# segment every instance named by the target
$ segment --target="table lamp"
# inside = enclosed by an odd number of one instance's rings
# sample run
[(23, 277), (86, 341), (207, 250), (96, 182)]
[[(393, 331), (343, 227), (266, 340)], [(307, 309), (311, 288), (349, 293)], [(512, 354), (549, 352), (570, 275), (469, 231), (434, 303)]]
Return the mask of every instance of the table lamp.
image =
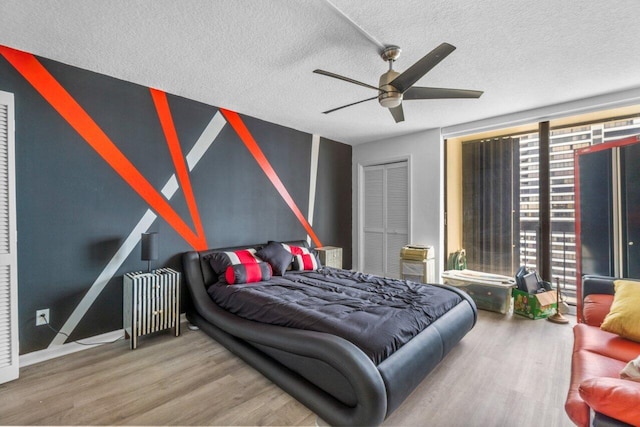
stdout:
[(158, 234), (155, 232), (151, 232), (147, 233), (142, 233), (141, 240), (141, 260), (147, 261), (148, 265), (148, 272), (150, 272), (150, 260), (158, 260)]

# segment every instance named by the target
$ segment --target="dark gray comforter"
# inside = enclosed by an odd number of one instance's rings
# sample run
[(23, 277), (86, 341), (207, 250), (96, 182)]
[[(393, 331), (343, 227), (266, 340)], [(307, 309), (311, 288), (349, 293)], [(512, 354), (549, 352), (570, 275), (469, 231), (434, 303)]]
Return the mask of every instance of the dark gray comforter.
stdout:
[(294, 273), (289, 272), (284, 276), (276, 276), (264, 282), (228, 286), (225, 282), (209, 286), (208, 293), (219, 306), (236, 315), (246, 319), (269, 324), (328, 333), (344, 338), (357, 346), (377, 365), (414, 337), (442, 315), (462, 301), (462, 297), (454, 291), (442, 287), (390, 279), (361, 273), (324, 267), (318, 271)]

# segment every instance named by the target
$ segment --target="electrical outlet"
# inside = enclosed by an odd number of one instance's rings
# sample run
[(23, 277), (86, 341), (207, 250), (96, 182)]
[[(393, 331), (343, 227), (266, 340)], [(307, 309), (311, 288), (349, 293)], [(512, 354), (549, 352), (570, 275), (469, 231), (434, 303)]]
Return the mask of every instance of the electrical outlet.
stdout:
[(43, 309), (39, 310), (36, 311), (36, 326), (46, 325), (49, 324), (50, 320), (50, 311), (47, 307), (47, 309)]

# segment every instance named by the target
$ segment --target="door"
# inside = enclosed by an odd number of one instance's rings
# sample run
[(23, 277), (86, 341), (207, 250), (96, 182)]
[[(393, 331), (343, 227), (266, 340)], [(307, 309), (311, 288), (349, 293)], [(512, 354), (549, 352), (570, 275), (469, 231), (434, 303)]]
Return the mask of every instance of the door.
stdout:
[(621, 166), (621, 191), (622, 195), (621, 199), (622, 205), (622, 231), (623, 277), (636, 278), (640, 277), (640, 170), (637, 165), (640, 165), (640, 143), (626, 146), (620, 148)]
[(579, 232), (576, 243), (580, 249), (578, 278), (582, 275), (591, 274), (621, 277), (640, 277), (640, 205), (640, 171), (638, 167), (640, 160), (640, 137), (631, 137), (577, 150), (579, 185), (576, 192), (579, 209), (579, 221), (575, 225)]
[(403, 161), (379, 165), (368, 166), (363, 168), (363, 208), (361, 236), (362, 236), (360, 249), (362, 270), (367, 273), (396, 278), (400, 277), (399, 257), (401, 248), (409, 242), (409, 194), (408, 161)]
[(18, 349), (17, 284), (16, 218), (15, 205), (14, 104), (13, 94), (0, 91), (0, 384), (17, 378), (19, 370)]
[(614, 218), (612, 162), (612, 150), (600, 150), (578, 156), (579, 168), (579, 183), (581, 262), (581, 271), (583, 275), (588, 274), (610, 276), (615, 275), (615, 259), (612, 238), (614, 234)]

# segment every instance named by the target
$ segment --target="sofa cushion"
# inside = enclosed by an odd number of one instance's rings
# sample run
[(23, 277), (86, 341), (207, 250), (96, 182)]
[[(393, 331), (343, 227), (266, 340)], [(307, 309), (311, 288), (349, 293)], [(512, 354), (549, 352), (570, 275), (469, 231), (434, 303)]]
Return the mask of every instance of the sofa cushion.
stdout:
[(609, 313), (614, 297), (613, 295), (599, 294), (590, 294), (584, 298), (583, 305), (583, 318), (585, 323), (592, 326), (600, 327), (606, 316)]
[[(589, 407), (580, 395), (578, 387), (584, 380), (599, 377), (608, 377), (617, 378), (627, 362), (637, 356), (640, 345), (635, 349), (628, 349), (625, 342), (634, 347), (638, 344), (622, 339), (616, 335), (603, 331), (596, 327), (578, 323), (574, 328), (574, 347), (571, 368), (571, 381), (565, 405), (566, 412), (570, 419), (579, 426), (587, 427), (589, 423)], [(620, 360), (610, 357), (616, 351), (621, 351), (626, 360)], [(609, 350), (609, 345), (613, 350)]]
[(640, 282), (636, 281), (620, 280), (615, 280), (615, 293), (613, 302), (610, 311), (605, 318), (601, 326), (603, 330), (617, 334), (625, 338), (638, 342), (640, 342)]
[[(640, 343), (627, 340), (617, 335), (586, 324), (577, 324), (574, 328), (574, 339), (575, 337), (574, 349), (580, 349), (605, 356), (606, 357), (617, 360), (625, 364), (637, 357), (640, 353)], [(617, 373), (609, 376), (618, 377), (619, 371)]]
[(585, 380), (579, 386), (579, 393), (589, 407), (596, 411), (616, 419), (634, 425), (640, 425), (640, 383), (617, 378), (610, 378), (598, 377)]

